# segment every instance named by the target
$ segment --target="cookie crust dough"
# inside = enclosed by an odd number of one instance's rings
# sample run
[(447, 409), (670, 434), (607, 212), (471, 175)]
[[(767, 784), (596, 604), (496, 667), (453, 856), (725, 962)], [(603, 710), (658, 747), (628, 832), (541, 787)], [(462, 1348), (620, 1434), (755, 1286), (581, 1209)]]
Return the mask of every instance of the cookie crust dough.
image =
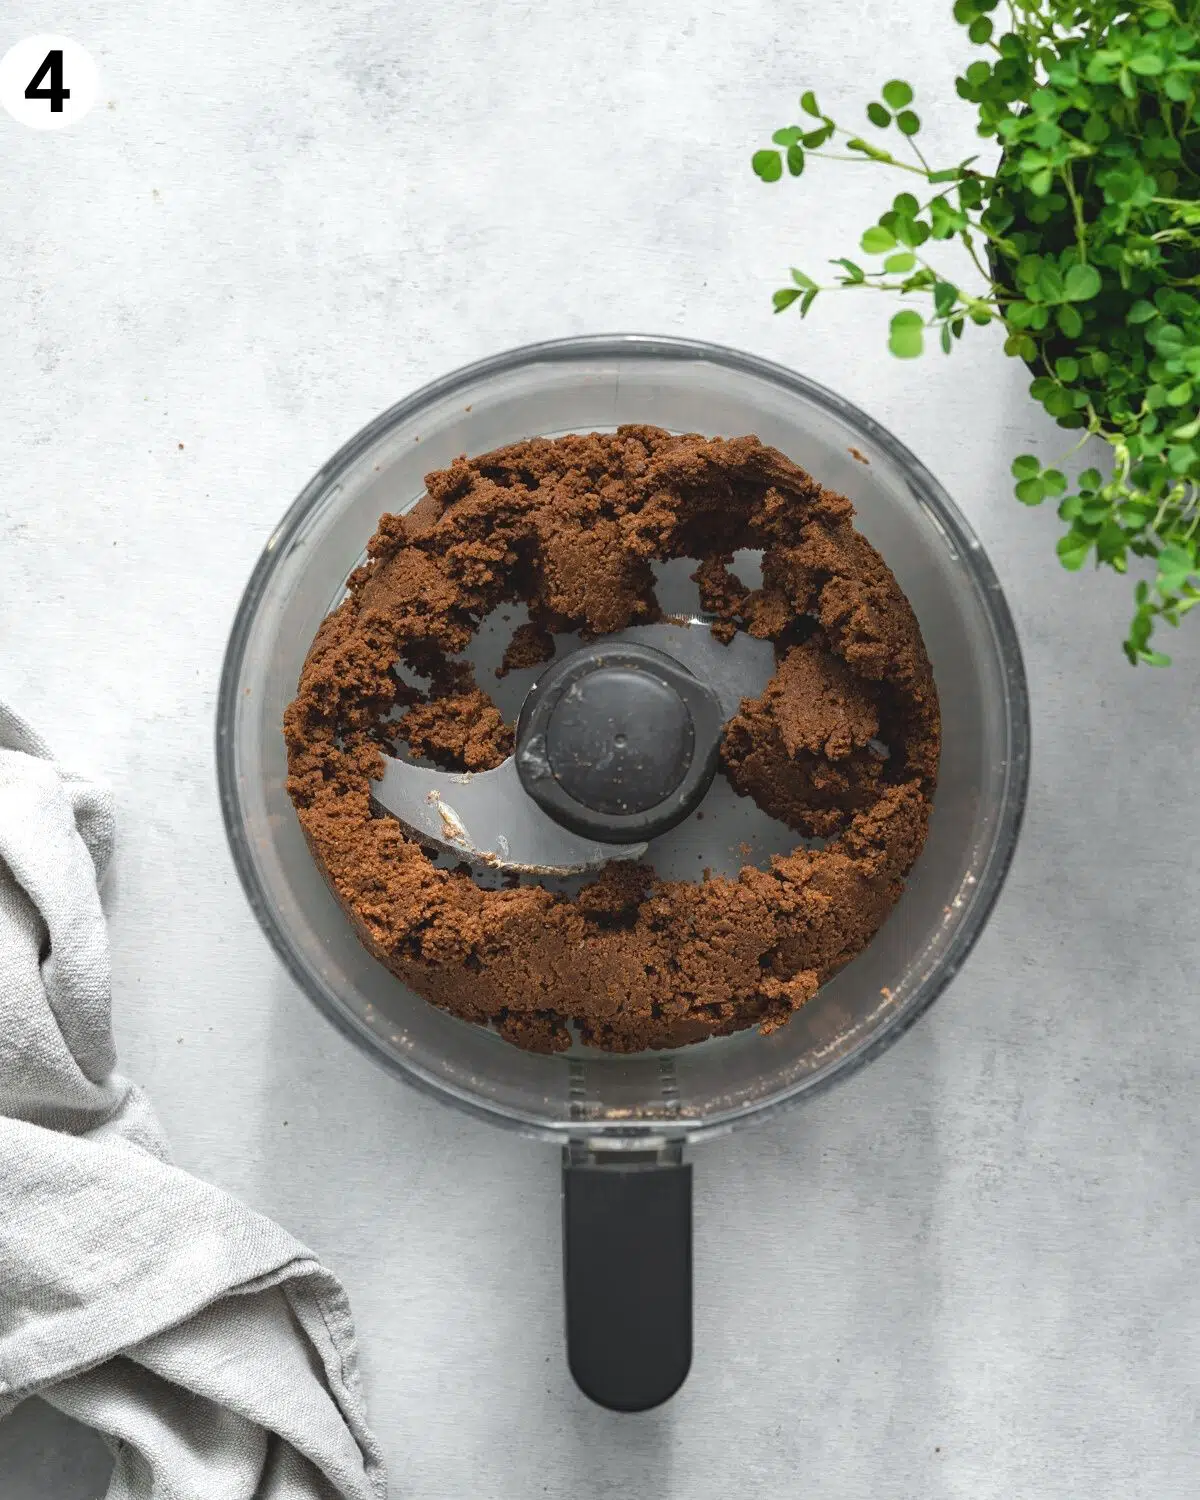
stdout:
[[(676, 1046), (755, 1025), (768, 1031), (785, 1023), (828, 977), (866, 947), (896, 902), (926, 836), (939, 759), (940, 717), (932, 673), (913, 611), (887, 565), (854, 527), (852, 503), (752, 436), (724, 440), (627, 425), (616, 432), (525, 441), (428, 475), (426, 497), (406, 515), (384, 515), (344, 602), (319, 628), (285, 719), (290, 795), (314, 857), (370, 952), (425, 999), (528, 1050), (561, 1051), (572, 1039), (617, 1052)], [(720, 767), (736, 789), (805, 838), (828, 840), (728, 878), (663, 882), (648, 864), (612, 863), (573, 900), (535, 885), (481, 890), (466, 868), (442, 869), (370, 800), (370, 780), (381, 772), (380, 751), (399, 742), (450, 770), (487, 770), (512, 753), (513, 731), (458, 655), (483, 617), (504, 603), (527, 603), (531, 623), (517, 628), (500, 670), (533, 665), (552, 656), (556, 631), (598, 636), (660, 618), (651, 563), (682, 556), (697, 559), (701, 599), (725, 639), (739, 629), (775, 642), (777, 669), (768, 687), (725, 726)], [(730, 570), (734, 552), (762, 549), (763, 587), (749, 591)], [(398, 662), (430, 681), (422, 692), (395, 673)]]

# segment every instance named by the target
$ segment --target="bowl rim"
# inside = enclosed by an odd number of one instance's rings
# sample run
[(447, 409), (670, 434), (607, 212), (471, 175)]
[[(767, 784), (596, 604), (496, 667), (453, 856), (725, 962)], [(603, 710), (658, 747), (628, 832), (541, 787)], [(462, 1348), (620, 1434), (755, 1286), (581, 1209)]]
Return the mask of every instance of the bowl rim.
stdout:
[[(987, 923), (1008, 875), (1023, 822), (1029, 780), (1030, 722), (1028, 685), (1017, 631), (999, 580), (972, 527), (929, 469), (886, 428), (854, 404), (810, 378), (758, 356), (715, 343), (657, 335), (622, 333), (575, 336), (518, 346), (467, 364), (416, 389), (363, 426), (314, 473), (267, 539), (239, 601), (224, 658), (218, 690), (215, 728), (218, 795), (231, 855), (248, 902), (272, 948), (302, 991), (336, 1029), (393, 1075), (421, 1091), (484, 1121), (543, 1139), (602, 1137), (611, 1145), (664, 1137), (697, 1140), (728, 1131), (749, 1119), (761, 1120), (795, 1102), (810, 1100), (851, 1077), (895, 1044), (933, 1004), (962, 967)], [(458, 1090), (384, 1049), (317, 985), (266, 898), (255, 867), (241, 814), (233, 729), (241, 703), (240, 675), (257, 611), (276, 565), (327, 489), (393, 427), (417, 415), (429, 405), (491, 378), (535, 364), (567, 363), (594, 358), (620, 358), (709, 363), (771, 383), (822, 408), (868, 437), (910, 481), (956, 548), (982, 604), (1006, 682), (1008, 739), (1005, 780), (993, 837), (969, 907), (932, 974), (920, 985), (910, 1002), (826, 1069), (793, 1082), (764, 1100), (736, 1105), (703, 1118), (651, 1119), (641, 1122), (595, 1119), (533, 1120), (512, 1107)]]

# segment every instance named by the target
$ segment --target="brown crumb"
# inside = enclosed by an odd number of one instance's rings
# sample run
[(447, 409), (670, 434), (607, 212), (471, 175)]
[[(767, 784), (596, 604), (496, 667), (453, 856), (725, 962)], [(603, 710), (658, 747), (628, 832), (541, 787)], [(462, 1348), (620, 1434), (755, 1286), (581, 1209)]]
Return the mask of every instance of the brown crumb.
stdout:
[[(854, 529), (850, 502), (753, 437), (725, 440), (626, 426), (616, 432), (531, 440), (430, 473), (425, 498), (405, 516), (384, 515), (345, 600), (318, 630), (285, 720), (291, 796), (311, 851), (370, 952), (426, 999), (531, 1051), (563, 1051), (574, 1039), (619, 1053), (679, 1045), (752, 1027), (774, 1031), (869, 942), (899, 897), (925, 836), (937, 769), (940, 721), (931, 671), (911, 609), (883, 560)], [(829, 838), (825, 848), (798, 847), (763, 871), (748, 863), (736, 877), (663, 882), (649, 864), (614, 863), (572, 899), (538, 885), (478, 886), (466, 868), (440, 869), (396, 821), (373, 811), (369, 783), (381, 771), (380, 746), (396, 736), (447, 769), (481, 770), (511, 753), (512, 729), (460, 661), (479, 621), (502, 605), (527, 605), (532, 623), (515, 630), (501, 670), (537, 664), (560, 631), (600, 636), (660, 617), (651, 563), (679, 557), (697, 558), (700, 585), (727, 626), (776, 642), (778, 667), (769, 686), (725, 727), (721, 763), (733, 786), (803, 834)], [(748, 592), (729, 571), (728, 560), (743, 547), (763, 552), (763, 588)], [(425, 695), (403, 685), (395, 670), (401, 662), (432, 681)]]
[(494, 673), (499, 679), (514, 670), (531, 668), (550, 660), (555, 655), (555, 644), (552, 634), (539, 624), (531, 622), (517, 626), (508, 645), (504, 652), (501, 664)]
[(870, 461), (857, 447), (850, 446), (847, 451), (858, 462), (865, 465), (869, 465)]

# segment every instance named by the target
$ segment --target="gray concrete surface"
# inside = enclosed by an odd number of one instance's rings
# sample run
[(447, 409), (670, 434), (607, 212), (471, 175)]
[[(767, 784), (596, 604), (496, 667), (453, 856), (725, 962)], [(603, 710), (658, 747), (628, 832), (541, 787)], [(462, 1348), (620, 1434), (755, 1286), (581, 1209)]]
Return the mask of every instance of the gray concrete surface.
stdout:
[[(117, 790), (123, 840), (109, 895), (122, 1064), (151, 1090), (183, 1164), (239, 1194), (314, 1245), (349, 1285), (360, 1327), (371, 1408), (400, 1494), (413, 1500), (821, 1495), (826, 1500), (1187, 1500), (1198, 1492), (1200, 1129), (1195, 749), (1200, 628), (1193, 624), (1170, 674), (1128, 671), (1120, 655), (1126, 586), (1057, 569), (1052, 514), (1026, 513), (1009, 497), (1008, 458), (1026, 449), (1057, 453), (1060, 438), (1027, 402), (1022, 371), (987, 333), (914, 366), (885, 355), (885, 303), (830, 297), (807, 324), (770, 315), (768, 296), (787, 266), (847, 252), (896, 187), (872, 168), (829, 166), (771, 191), (752, 179), (747, 161), (809, 84), (853, 118), (870, 82), (898, 73), (915, 83), (936, 151), (954, 159), (975, 148), (970, 119), (951, 97), (959, 41), (944, 4), (733, 0), (694, 13), (674, 2), (285, 0), (164, 7), (141, 0), (7, 0), (0, 46), (51, 25), (84, 41), (103, 69), (101, 105), (74, 130), (39, 136), (0, 116), (5, 185), (0, 202), (0, 694)], [(222, 646), (242, 584), (274, 521), (320, 461), (370, 416), (420, 383), (481, 354), (542, 337), (615, 328), (688, 334), (749, 348), (824, 380), (876, 414), (929, 463), (972, 519), (1006, 584), (1027, 654), (1036, 716), (1032, 793), (1023, 843), (1004, 897), (968, 968), (919, 1029), (856, 1081), (813, 1105), (698, 1152), (697, 1356), (690, 1384), (666, 1410), (629, 1420), (597, 1412), (571, 1388), (561, 1352), (554, 1154), (458, 1117), (390, 1082), (321, 1023), (267, 951), (234, 878), (216, 807), (210, 729)], [(80, 1500), (103, 1492), (103, 1452), (29, 1405), (0, 1428), (0, 1493), (8, 1500)]]

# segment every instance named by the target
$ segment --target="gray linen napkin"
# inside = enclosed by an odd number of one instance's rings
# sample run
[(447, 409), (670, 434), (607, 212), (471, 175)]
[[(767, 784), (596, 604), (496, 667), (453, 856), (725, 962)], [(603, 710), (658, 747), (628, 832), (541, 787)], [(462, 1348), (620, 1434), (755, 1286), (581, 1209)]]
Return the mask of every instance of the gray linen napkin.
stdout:
[(387, 1493), (383, 1461), (364, 1418), (349, 1305), (338, 1281), (283, 1229), (171, 1164), (165, 1138), (144, 1094), (114, 1072), (107, 933), (96, 886), (111, 853), (114, 823), (108, 798), (97, 786), (57, 766), (29, 728), (0, 704), (0, 1419), (34, 1393), (102, 1433), (116, 1460), (107, 1500), (378, 1500)]

